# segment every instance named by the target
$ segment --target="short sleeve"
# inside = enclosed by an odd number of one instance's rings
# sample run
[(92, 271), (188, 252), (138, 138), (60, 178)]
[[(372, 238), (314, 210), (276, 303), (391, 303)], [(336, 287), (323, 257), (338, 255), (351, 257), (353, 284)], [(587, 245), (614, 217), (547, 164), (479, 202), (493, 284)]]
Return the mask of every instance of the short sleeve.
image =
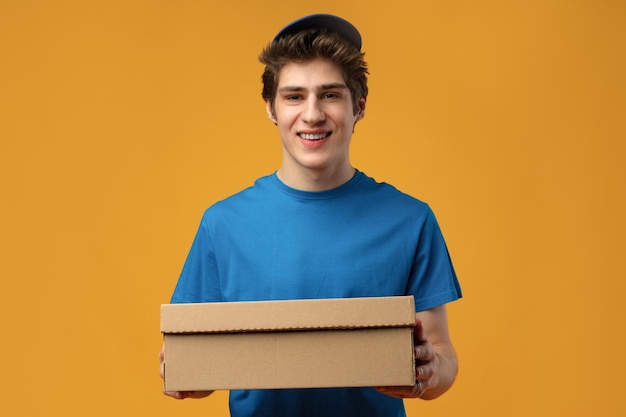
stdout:
[(421, 228), (407, 290), (407, 294), (411, 294), (415, 296), (416, 311), (423, 311), (458, 299), (462, 297), (461, 289), (445, 242), (441, 231), (433, 212), (429, 208)]
[(199, 227), (187, 257), (180, 275), (175, 289), (171, 299), (171, 303), (183, 303), (216, 302), (222, 299), (219, 282), (219, 277), (215, 260), (213, 247), (210, 234), (210, 230), (207, 220), (207, 214), (205, 213)]

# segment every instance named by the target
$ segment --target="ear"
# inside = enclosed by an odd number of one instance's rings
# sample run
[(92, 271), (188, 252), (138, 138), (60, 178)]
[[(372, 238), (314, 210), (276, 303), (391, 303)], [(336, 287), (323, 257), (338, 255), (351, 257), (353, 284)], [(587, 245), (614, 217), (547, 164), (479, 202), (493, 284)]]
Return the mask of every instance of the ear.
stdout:
[(277, 121), (276, 116), (271, 103), (270, 100), (265, 99), (266, 112), (268, 117), (275, 125), (277, 125)]
[(358, 103), (358, 107), (359, 109), (356, 116), (356, 121), (359, 121), (363, 119), (365, 115), (366, 103), (366, 97), (363, 97), (359, 99)]

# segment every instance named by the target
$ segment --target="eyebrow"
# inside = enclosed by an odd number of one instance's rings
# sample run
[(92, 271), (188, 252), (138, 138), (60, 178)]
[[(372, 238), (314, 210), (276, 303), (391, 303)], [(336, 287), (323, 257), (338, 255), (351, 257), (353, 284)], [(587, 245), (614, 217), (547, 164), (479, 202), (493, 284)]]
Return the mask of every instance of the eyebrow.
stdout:
[[(332, 83), (328, 84), (324, 84), (315, 88), (323, 91), (325, 90), (340, 89), (345, 89), (349, 88), (343, 83)], [(306, 88), (298, 86), (285, 86), (278, 89), (278, 92), (294, 92), (305, 91)]]

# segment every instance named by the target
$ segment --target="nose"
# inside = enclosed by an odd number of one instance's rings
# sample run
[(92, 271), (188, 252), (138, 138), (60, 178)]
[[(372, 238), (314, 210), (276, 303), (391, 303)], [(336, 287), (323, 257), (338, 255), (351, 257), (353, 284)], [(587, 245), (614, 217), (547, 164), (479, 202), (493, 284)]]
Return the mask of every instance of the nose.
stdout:
[(314, 124), (325, 121), (325, 114), (321, 105), (320, 100), (316, 97), (311, 97), (306, 100), (305, 107), (302, 112), (301, 115), (302, 120), (310, 124)]

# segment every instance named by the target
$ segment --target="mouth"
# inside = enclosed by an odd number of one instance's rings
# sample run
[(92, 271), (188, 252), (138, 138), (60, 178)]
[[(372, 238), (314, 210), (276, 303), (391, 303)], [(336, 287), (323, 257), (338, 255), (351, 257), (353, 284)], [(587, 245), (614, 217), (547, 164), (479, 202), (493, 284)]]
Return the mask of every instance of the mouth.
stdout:
[(308, 133), (307, 133), (302, 132), (298, 133), (299, 138), (309, 141), (318, 141), (326, 138), (330, 136), (331, 132)]

